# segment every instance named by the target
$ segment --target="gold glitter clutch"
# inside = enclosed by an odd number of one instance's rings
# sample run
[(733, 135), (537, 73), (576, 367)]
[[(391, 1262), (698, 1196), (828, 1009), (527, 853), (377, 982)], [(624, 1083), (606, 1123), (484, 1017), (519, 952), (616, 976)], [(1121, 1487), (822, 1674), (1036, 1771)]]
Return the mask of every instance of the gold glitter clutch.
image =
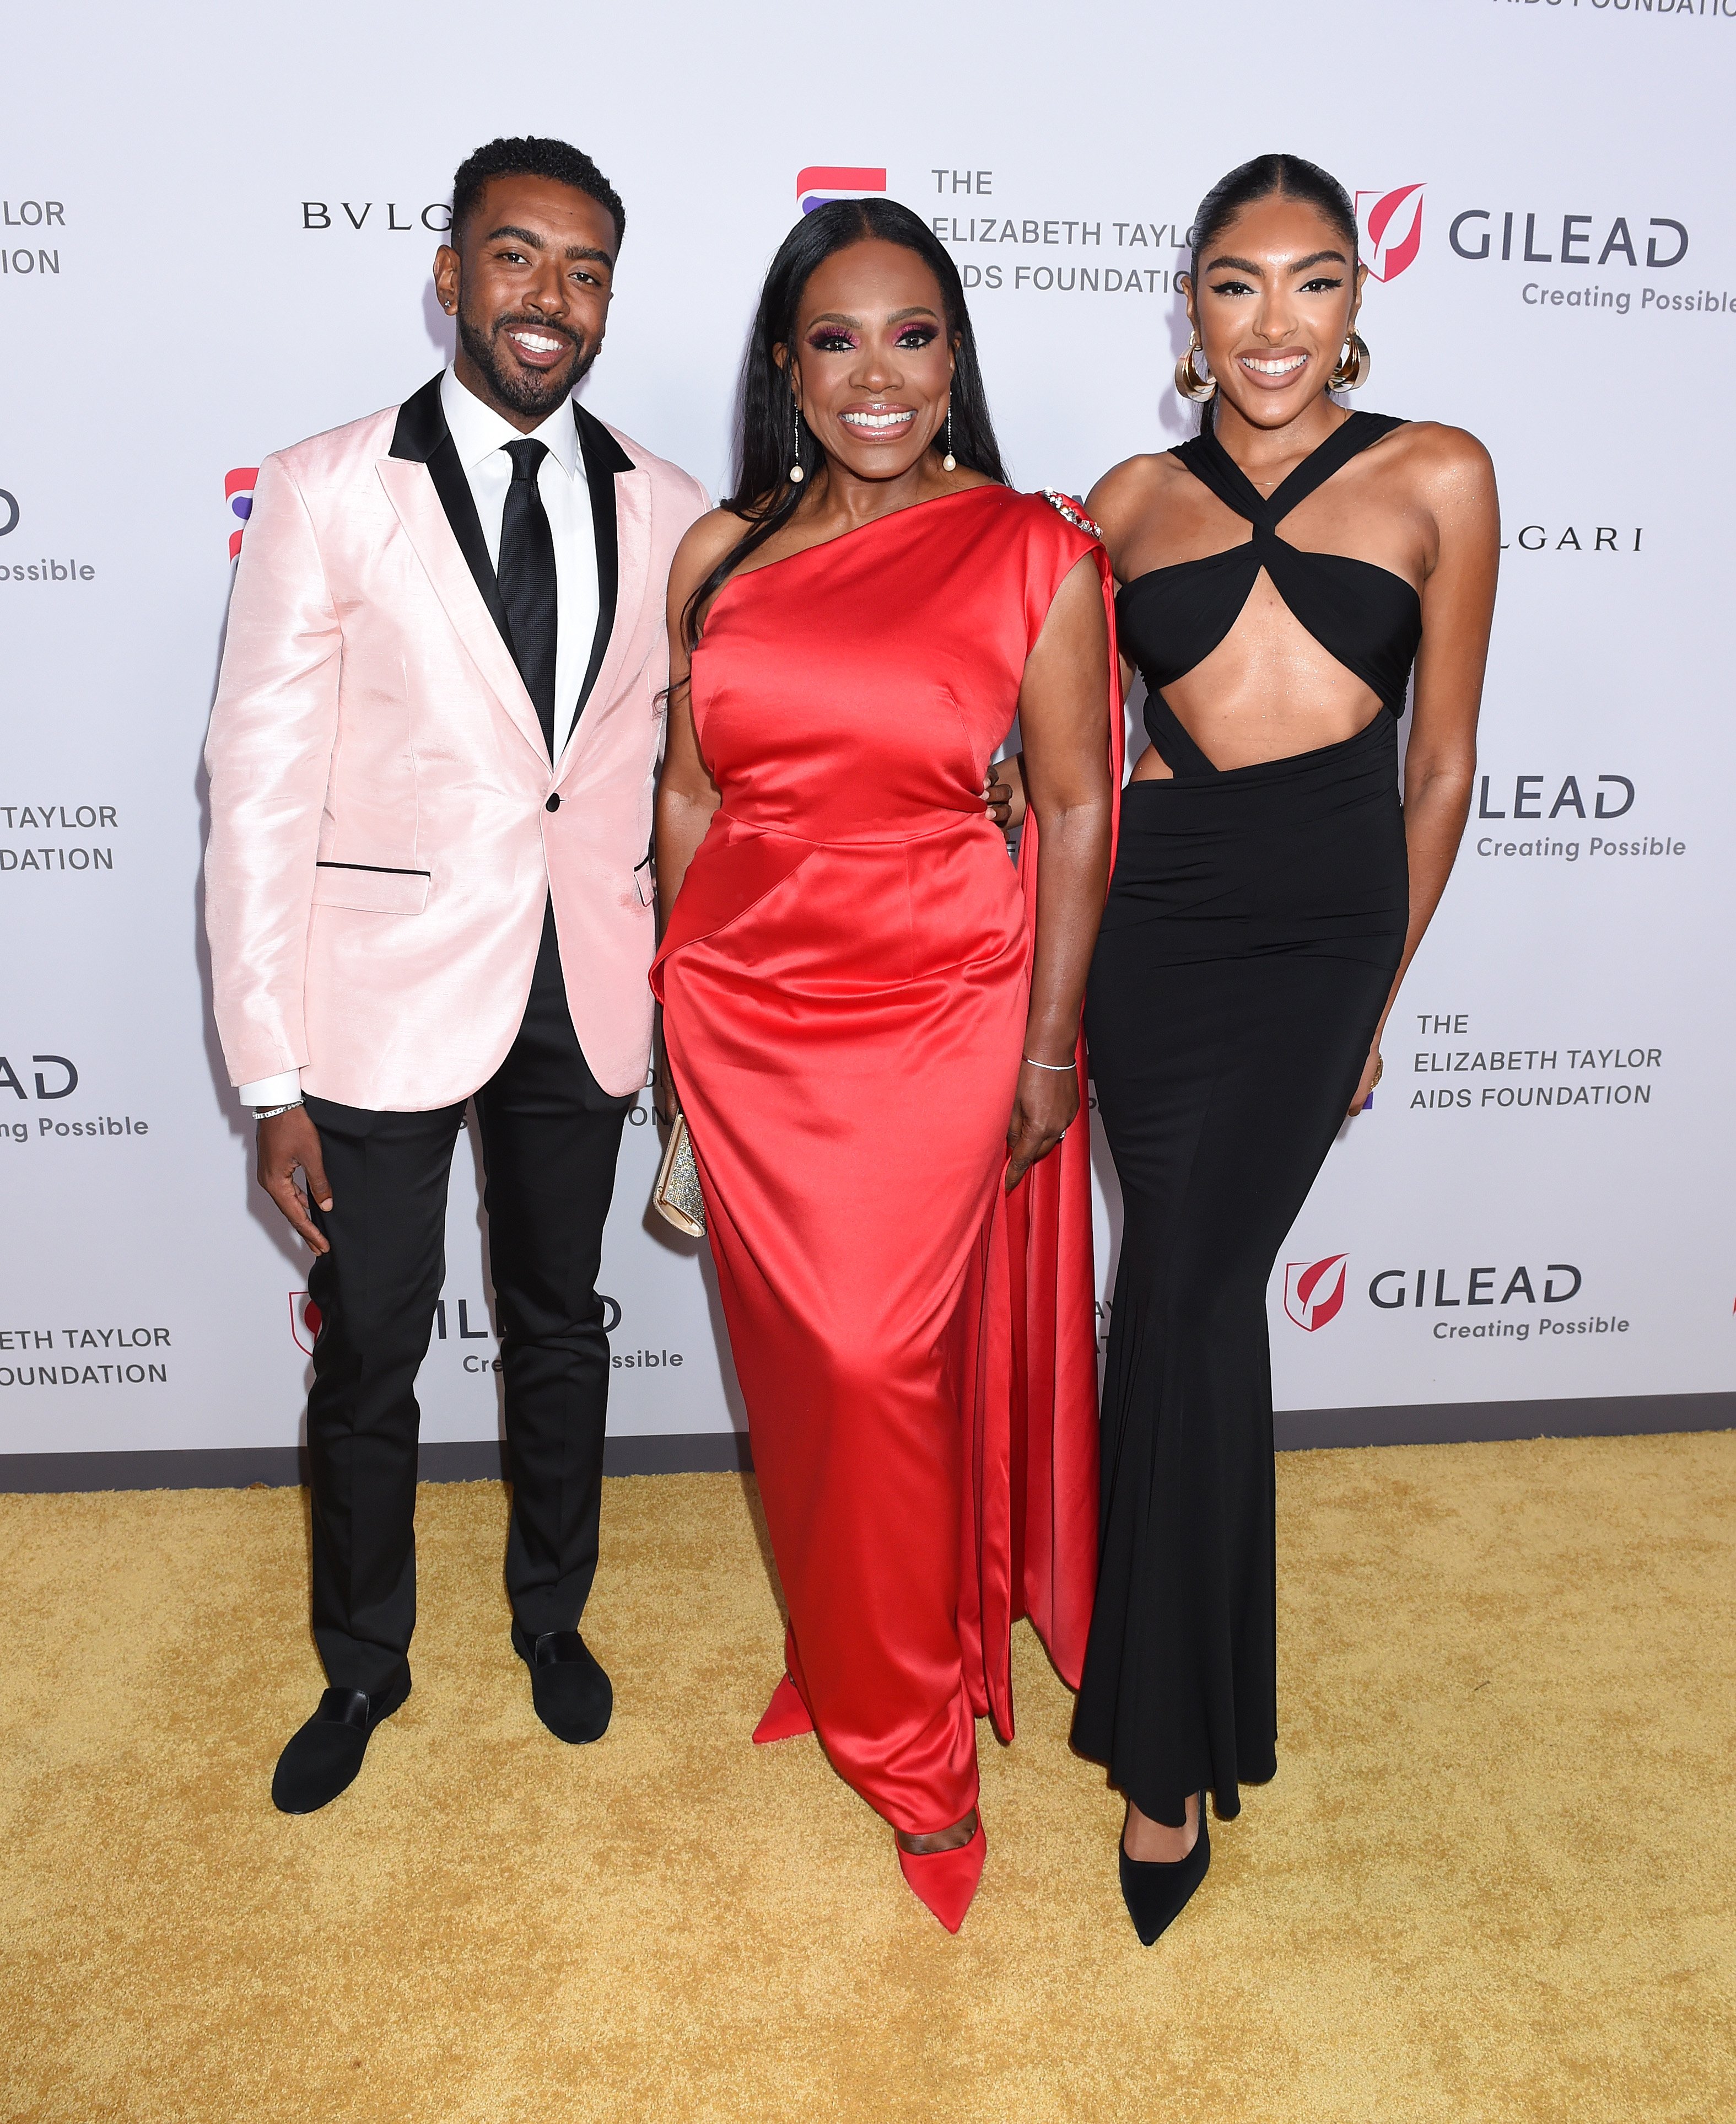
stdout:
[(706, 1229), (704, 1203), (689, 1132), (684, 1115), (677, 1112), (653, 1189), (652, 1206), (672, 1226), (690, 1238), (703, 1237)]

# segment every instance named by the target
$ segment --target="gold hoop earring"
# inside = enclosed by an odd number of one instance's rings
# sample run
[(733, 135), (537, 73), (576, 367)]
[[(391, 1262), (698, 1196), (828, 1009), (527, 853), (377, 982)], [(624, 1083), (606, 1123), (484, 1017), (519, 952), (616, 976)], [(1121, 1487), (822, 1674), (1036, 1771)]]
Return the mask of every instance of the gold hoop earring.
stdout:
[(1191, 334), (1189, 345), (1176, 364), (1175, 373), (1175, 388), (1184, 398), (1194, 403), (1204, 404), (1214, 397), (1218, 389), (1217, 379), (1208, 374), (1202, 377), (1194, 366), (1194, 355), (1202, 346), (1196, 330)]
[(1337, 365), (1329, 377), (1328, 389), (1335, 392), (1352, 392), (1362, 388), (1372, 370), (1372, 356), (1366, 343), (1356, 331), (1353, 330), (1349, 332)]

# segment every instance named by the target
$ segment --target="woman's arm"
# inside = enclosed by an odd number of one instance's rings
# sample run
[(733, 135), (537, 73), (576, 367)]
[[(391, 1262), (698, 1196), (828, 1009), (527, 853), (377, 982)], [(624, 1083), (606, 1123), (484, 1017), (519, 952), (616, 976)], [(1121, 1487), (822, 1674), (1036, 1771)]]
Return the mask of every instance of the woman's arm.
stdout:
[(665, 743), (655, 796), (655, 831), (659, 937), (665, 928), (687, 871), (720, 802), (720, 795), (701, 753), (691, 707), (689, 655), (683, 636), (683, 614), (689, 598), (721, 557), (741, 534), (741, 520), (720, 509), (692, 525), (678, 547), (673, 563), (667, 595), (669, 682)]
[[(1164, 453), (1136, 457), (1113, 468), (1098, 481), (1086, 498), (1086, 512), (1100, 529), (1110, 561), (1116, 593), (1138, 571), (1136, 544), (1142, 531), (1148, 538), (1153, 521), (1160, 517), (1172, 461)], [(1127, 754), (1133, 768), (1129, 779), (1171, 778), (1171, 770), (1147, 740)], [(1131, 697), (1137, 673), (1124, 653), (1119, 657), (1122, 703)], [(1135, 744), (1146, 735), (1136, 726)]]
[[(1085, 500), (1085, 512), (1100, 528), (1119, 585), (1120, 568), (1115, 566), (1116, 557), (1138, 527), (1142, 513), (1154, 507), (1157, 483), (1152, 468), (1157, 460), (1142, 457), (1118, 466), (1100, 478)], [(1023, 752), (992, 766), (984, 801), (996, 823), (1010, 834), (1021, 826), (1027, 810), (1027, 792)], [(1122, 701), (1128, 698), (1137, 674), (1124, 655), (1119, 659)], [(1154, 762), (1157, 773), (1167, 775), (1168, 770), (1147, 745), (1141, 758)]]
[(1097, 562), (1087, 557), (1072, 570), (1052, 602), (1041, 635), (1027, 662), (1019, 705), (1025, 791), (1039, 834), (1035, 948), (1023, 1056), (1007, 1136), (1009, 1190), (1055, 1144), (1078, 1111), (1078, 1088), (1073, 1068), (1086, 980), (1107, 892), (1113, 805), (1106, 717), (1111, 712), (1107, 632)]
[(1359, 1113), (1373, 1085), (1382, 1033), (1406, 971), (1433, 918), (1455, 862), (1469, 810), (1476, 757), (1476, 729), (1495, 594), (1499, 543), (1498, 499), (1493, 465), (1483, 445), (1460, 430), (1443, 429), (1429, 438), (1420, 468), (1422, 499), (1433, 517), (1437, 550), (1422, 590), (1423, 633), (1415, 668), (1411, 731), (1405, 763), (1404, 818), (1409, 870), (1409, 923), (1401, 961), (1350, 1110)]
[[(655, 845), (659, 938), (665, 929), (686, 873), (720, 802), (720, 795), (701, 753), (691, 705), (689, 656), (683, 634), (683, 614), (689, 597), (740, 533), (740, 520), (717, 510), (692, 526), (676, 552), (667, 593), (669, 681), (664, 745), (655, 801)], [(673, 1113), (668, 1069), (662, 1047), (659, 1017), (653, 1103), (659, 1120), (669, 1124)]]

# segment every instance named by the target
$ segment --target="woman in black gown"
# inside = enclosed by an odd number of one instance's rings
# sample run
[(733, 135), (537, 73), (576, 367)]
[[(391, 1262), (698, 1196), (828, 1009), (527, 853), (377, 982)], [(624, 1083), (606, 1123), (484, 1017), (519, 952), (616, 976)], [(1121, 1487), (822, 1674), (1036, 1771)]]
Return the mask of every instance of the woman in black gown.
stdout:
[[(1176, 384), (1204, 408), (1195, 440), (1117, 466), (1088, 500), (1116, 569), (1120, 646), (1146, 679), (1150, 740), (1124, 793), (1119, 855), (1091, 980), (1086, 1022), (1100, 1111), (1123, 1188), (1126, 1215), (1103, 1394), (1102, 1567), (1073, 1738), (1128, 1797), (1120, 1858), (1124, 1896), (1146, 1944), (1180, 1910), (1208, 1863), (1204, 1790), (1223, 1819), (1239, 1812), (1239, 1783), (1270, 1779), (1276, 1769), (1273, 1429), (1265, 1290), (1276, 1256), (1347, 1113), (1358, 1111), (1379, 1074), (1378, 1033), (1445, 885), (1466, 818), (1499, 543), (1493, 471), (1483, 447), (1462, 430), (1344, 410), (1331, 397), (1362, 382), (1368, 353), (1354, 331), (1363, 277), (1351, 202), (1327, 173), (1294, 157), (1264, 156), (1232, 173), (1207, 196), (1194, 226), (1187, 303), (1195, 336)], [(1396, 736), (1414, 661), (1416, 683), (1401, 810)]]

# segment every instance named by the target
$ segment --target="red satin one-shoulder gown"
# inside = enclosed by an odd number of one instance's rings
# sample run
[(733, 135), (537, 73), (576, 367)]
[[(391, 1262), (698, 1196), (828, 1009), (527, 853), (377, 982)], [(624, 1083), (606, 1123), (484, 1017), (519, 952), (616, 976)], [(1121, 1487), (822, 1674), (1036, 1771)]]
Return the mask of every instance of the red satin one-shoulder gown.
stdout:
[[(1028, 825), (1017, 872), (981, 801), (986, 765), (1014, 719), (1024, 667), (1062, 580), (1088, 555), (1110, 584), (1101, 546), (1043, 498), (988, 486), (917, 505), (725, 583), (691, 663), (698, 743), (723, 801), (682, 885), (652, 976), (701, 1179), (712, 1249), (768, 1528), (790, 1616), (787, 1667), (833, 1765), (895, 1829), (922, 1835), (960, 1822), (978, 1800), (974, 1716), (988, 1713), (1010, 1736), (1009, 1629), (1030, 1613), (1063, 1676), (1076, 1684), (1089, 1623), (1096, 1549), (1096, 1382), (1087, 1137), (1084, 1118), (1007, 1198), (1005, 1142), (1027, 1015), (1037, 850)], [(1119, 773), (1119, 706), (1106, 699), (1105, 742)]]

